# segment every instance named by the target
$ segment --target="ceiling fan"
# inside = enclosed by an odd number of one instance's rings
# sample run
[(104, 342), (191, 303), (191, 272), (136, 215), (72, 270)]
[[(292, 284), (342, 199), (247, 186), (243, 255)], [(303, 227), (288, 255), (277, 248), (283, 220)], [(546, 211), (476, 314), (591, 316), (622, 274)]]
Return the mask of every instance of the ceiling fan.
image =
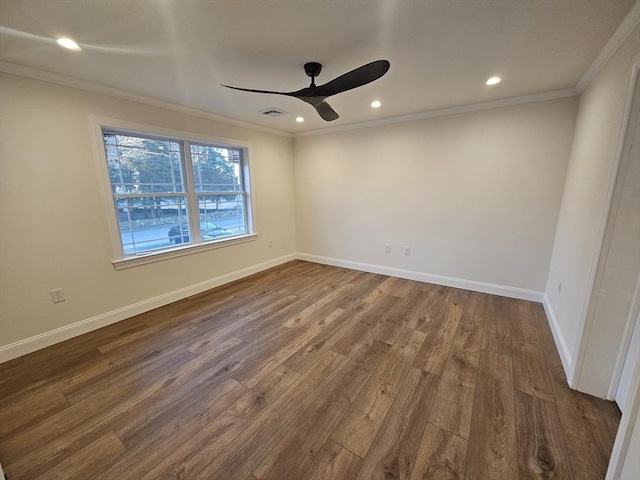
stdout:
[(359, 87), (374, 81), (385, 75), (391, 66), (388, 60), (379, 60), (364, 65), (338, 77), (324, 85), (316, 86), (314, 80), (320, 73), (322, 65), (316, 62), (309, 62), (304, 65), (305, 72), (311, 79), (310, 86), (297, 91), (289, 92), (283, 92), (249, 89), (225, 85), (221, 86), (237, 90), (258, 93), (276, 94), (294, 97), (312, 105), (323, 119), (327, 121), (335, 120), (340, 117), (325, 100), (325, 98)]

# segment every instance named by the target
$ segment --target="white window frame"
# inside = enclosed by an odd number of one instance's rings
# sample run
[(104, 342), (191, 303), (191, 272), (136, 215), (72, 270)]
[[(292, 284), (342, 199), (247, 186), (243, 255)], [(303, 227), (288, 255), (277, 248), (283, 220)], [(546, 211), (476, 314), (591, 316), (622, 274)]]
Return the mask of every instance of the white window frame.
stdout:
[[(231, 139), (216, 137), (179, 130), (103, 117), (91, 116), (91, 124), (97, 170), (100, 182), (101, 192), (109, 233), (113, 267), (118, 270), (209, 250), (257, 240), (258, 235), (256, 229), (252, 196), (250, 143)], [(103, 136), (104, 131), (121, 134), (182, 142), (181, 145), (198, 144), (211, 144), (216, 146), (233, 148), (242, 150), (241, 163), (247, 233), (234, 236), (205, 241), (200, 240), (199, 209), (193, 207), (194, 198), (197, 206), (197, 193), (194, 188), (187, 188), (184, 193), (188, 203), (189, 223), (192, 230), (192, 243), (168, 247), (161, 250), (128, 255), (124, 253), (108, 168)], [(184, 179), (184, 184), (193, 186), (193, 172), (191, 171), (190, 152), (184, 152), (182, 160), (184, 171), (189, 178)]]

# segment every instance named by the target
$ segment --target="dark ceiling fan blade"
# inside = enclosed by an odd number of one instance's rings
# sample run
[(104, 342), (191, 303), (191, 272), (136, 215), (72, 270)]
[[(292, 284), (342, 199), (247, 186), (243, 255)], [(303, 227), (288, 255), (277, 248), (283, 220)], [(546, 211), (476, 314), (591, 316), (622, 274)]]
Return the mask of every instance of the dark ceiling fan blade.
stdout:
[(314, 105), (313, 105), (321, 117), (326, 121), (332, 121), (338, 119), (340, 115), (324, 100), (319, 103)]
[(324, 97), (308, 97), (297, 97), (313, 106), (322, 118), (327, 121), (332, 121), (338, 119), (339, 117), (338, 113), (333, 110), (331, 106), (324, 100)]
[(249, 92), (258, 93), (276, 94), (281, 95), (292, 96), (296, 96), (289, 92), (282, 92), (263, 90), (250, 89), (237, 87), (221, 84), (221, 86), (232, 89)]
[(376, 80), (386, 74), (390, 67), (390, 62), (386, 60), (378, 60), (355, 69), (345, 74), (340, 76), (329, 82), (314, 89), (314, 95), (318, 96), (327, 97), (367, 84)]

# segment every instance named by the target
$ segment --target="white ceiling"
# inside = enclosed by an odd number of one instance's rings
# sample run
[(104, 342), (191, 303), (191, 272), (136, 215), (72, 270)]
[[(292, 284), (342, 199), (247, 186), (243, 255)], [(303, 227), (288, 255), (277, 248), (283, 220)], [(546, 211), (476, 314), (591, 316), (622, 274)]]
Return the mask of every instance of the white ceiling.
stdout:
[[(634, 0), (175, 0), (0, 0), (0, 60), (80, 79), (288, 132), (301, 132), (481, 102), (574, 87), (633, 4)], [(359, 66), (377, 59), (388, 59), (392, 66), (386, 76), (371, 84), (327, 99), (341, 117), (330, 124), (321, 119), (311, 106), (292, 98), (234, 91), (220, 87), (221, 83), (255, 89), (291, 91), (306, 87), (310, 83), (301, 66), (308, 61), (320, 61), (325, 67), (315, 83), (322, 84)], [(84, 48), (81, 52), (66, 51), (56, 44), (54, 37), (70, 36)], [(276, 119), (257, 112), (272, 106), (290, 113)], [(504, 78), (498, 86), (488, 87), (483, 82), (494, 74)], [(373, 111), (368, 104), (375, 99), (382, 101), (382, 108)], [(294, 121), (298, 114), (306, 119), (302, 125)]]

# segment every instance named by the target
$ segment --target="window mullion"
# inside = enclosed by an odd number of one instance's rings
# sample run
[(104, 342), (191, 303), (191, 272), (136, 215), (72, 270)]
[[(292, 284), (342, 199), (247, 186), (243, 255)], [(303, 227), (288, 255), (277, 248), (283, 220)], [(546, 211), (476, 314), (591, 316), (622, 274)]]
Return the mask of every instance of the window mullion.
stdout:
[(201, 195), (227, 195), (244, 194), (247, 192), (243, 190), (216, 190), (203, 188), (203, 189), (198, 192)]
[(162, 197), (184, 197), (185, 193), (158, 192), (157, 192), (150, 192), (146, 193), (113, 193), (114, 198), (118, 199), (135, 198)]
[(200, 226), (200, 211), (197, 192), (196, 193), (195, 182), (193, 174), (192, 159), (190, 146), (190, 142), (184, 141), (180, 143), (182, 156), (184, 160), (183, 165), (184, 170), (183, 174), (187, 184), (188, 210), (189, 215), (190, 235), (191, 243), (197, 244), (202, 242), (201, 238), (202, 238)]
[(247, 158), (245, 158), (246, 150), (243, 149), (238, 151), (239, 157), (239, 175), (238, 180), (242, 188), (243, 208), (243, 222), (247, 231), (253, 231), (253, 227), (250, 196), (250, 188), (249, 183)]

